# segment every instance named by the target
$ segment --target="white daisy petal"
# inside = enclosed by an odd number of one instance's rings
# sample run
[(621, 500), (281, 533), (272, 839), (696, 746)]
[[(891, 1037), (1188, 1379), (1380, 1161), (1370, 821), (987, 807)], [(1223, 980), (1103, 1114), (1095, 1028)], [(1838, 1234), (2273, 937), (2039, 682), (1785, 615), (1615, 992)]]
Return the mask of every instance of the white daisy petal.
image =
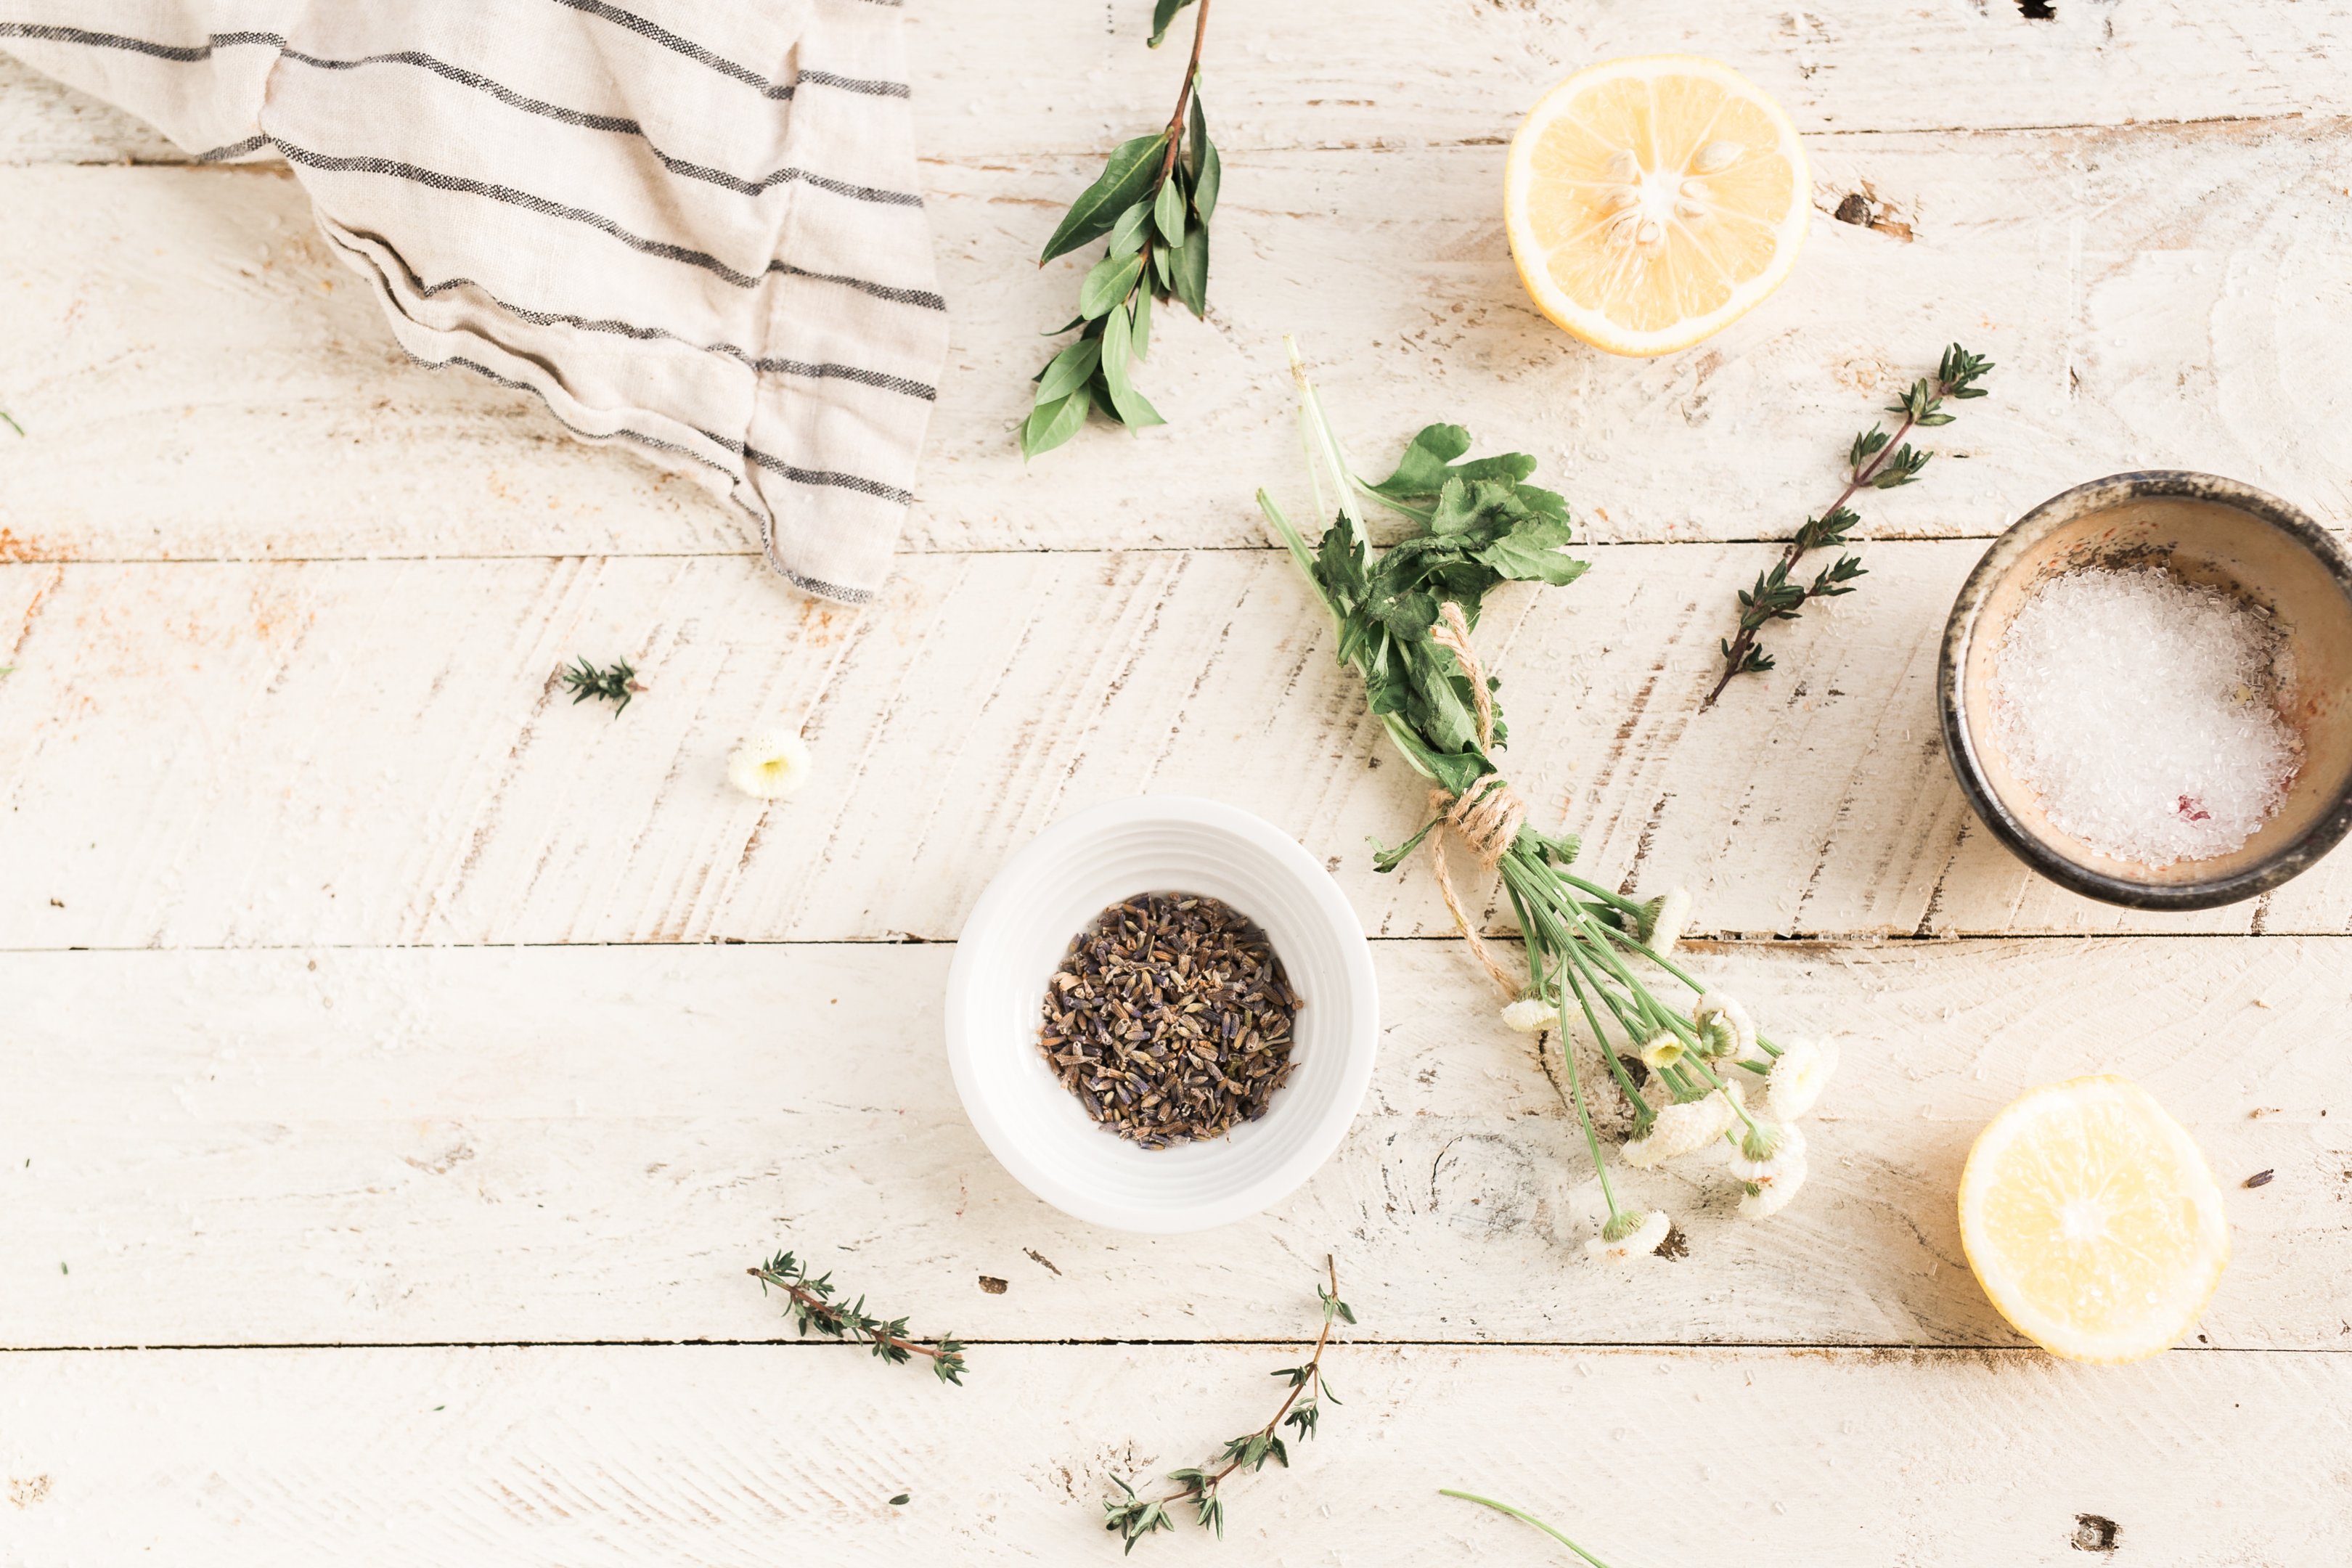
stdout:
[(1523, 998), (1509, 1004), (1501, 1009), (1502, 1021), (1508, 1027), (1520, 1033), (1536, 1034), (1552, 1026), (1557, 1018), (1557, 1009), (1538, 998)]
[(1759, 1182), (1748, 1182), (1738, 1210), (1743, 1217), (1757, 1219), (1769, 1217), (1786, 1206), (1806, 1180), (1808, 1170), (1804, 1160), (1801, 1157), (1770, 1177)]
[(727, 763), (730, 784), (745, 794), (761, 799), (772, 800), (791, 795), (805, 785), (814, 769), (810, 748), (797, 732), (781, 731), (752, 738), (731, 753)]
[(1819, 1042), (1798, 1041), (1788, 1045), (1774, 1064), (1768, 1080), (1767, 1102), (1774, 1116), (1790, 1121), (1810, 1112), (1839, 1063), (1839, 1050), (1834, 1039)]

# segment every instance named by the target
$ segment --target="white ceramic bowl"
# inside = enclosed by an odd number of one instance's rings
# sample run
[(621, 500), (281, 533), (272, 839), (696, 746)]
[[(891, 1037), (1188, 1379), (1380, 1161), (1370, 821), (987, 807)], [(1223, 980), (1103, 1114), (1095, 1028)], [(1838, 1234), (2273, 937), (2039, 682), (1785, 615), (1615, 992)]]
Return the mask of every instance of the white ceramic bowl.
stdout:
[[(1059, 823), (1014, 855), (989, 886), (964, 925), (950, 973), (946, 1016), (948, 1049), (957, 1088), (971, 1120), (999, 1161), (1031, 1192), (1076, 1218), (1123, 1230), (1167, 1234), (1203, 1229), (1247, 1216), (1286, 1195), (1332, 1154), (1368, 1088), (1378, 1044), (1377, 994), (1370, 951), (1355, 913), (1326, 871), (1296, 842), (1252, 814), (1209, 799), (1161, 795), (1134, 797), (1087, 810)], [(1183, 892), (1220, 899), (1265, 931), (1302, 1004), (1295, 1022), (1294, 1072), (1262, 1117), (1217, 1140), (1149, 1152), (1097, 1126), (1053, 1073), (1038, 1047), (1045, 989), (1074, 938), (1105, 908), (1146, 892)]]

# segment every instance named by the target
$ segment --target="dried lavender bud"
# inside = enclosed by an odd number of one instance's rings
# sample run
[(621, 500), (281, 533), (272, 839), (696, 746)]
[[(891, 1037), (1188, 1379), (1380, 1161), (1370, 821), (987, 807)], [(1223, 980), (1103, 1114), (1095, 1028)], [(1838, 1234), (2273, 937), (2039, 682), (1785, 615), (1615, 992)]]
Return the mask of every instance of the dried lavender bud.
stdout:
[(1223, 1135), (1239, 1122), (1258, 1119), (1292, 1072), (1293, 1016), (1301, 1005), (1263, 931), (1217, 900), (1182, 894), (1147, 894), (1108, 909), (1074, 939), (1045, 996), (1039, 1047), (1057, 1076), (1103, 1127), (1150, 1150)]

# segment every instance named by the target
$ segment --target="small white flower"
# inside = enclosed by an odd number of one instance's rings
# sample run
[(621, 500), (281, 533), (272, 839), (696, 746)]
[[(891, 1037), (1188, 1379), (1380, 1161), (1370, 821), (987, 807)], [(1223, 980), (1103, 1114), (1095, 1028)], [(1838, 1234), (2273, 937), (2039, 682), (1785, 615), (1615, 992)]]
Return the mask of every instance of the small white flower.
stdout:
[(1834, 1039), (1817, 1042), (1796, 1041), (1788, 1046), (1773, 1066), (1768, 1080), (1767, 1102), (1774, 1115), (1790, 1121), (1810, 1112), (1839, 1063), (1839, 1048)]
[(1538, 998), (1528, 997), (1515, 1001), (1501, 1008), (1502, 1022), (1511, 1029), (1522, 1033), (1536, 1034), (1552, 1026), (1557, 1018), (1557, 1009)]
[(1674, 1065), (1685, 1055), (1685, 1047), (1679, 1037), (1670, 1031), (1662, 1031), (1643, 1045), (1638, 1053), (1641, 1060), (1654, 1071)]
[(1692, 897), (1685, 889), (1676, 887), (1644, 907), (1641, 935), (1646, 946), (1662, 957), (1671, 954), (1681, 937), (1693, 911)]
[(1622, 1146), (1624, 1163), (1643, 1169), (1703, 1148), (1727, 1130), (1737, 1117), (1737, 1111), (1722, 1093), (1711, 1093), (1700, 1100), (1670, 1104), (1658, 1113), (1646, 1137), (1632, 1140)]
[[(1632, 1212), (1621, 1212), (1604, 1227), (1601, 1237), (1586, 1240), (1585, 1248), (1589, 1258), (1601, 1264), (1624, 1263), (1654, 1252), (1665, 1239), (1671, 1229), (1670, 1217), (1660, 1210), (1644, 1215)], [(1613, 1239), (1609, 1233), (1613, 1230), (1621, 1233)]]
[(1776, 1214), (1788, 1204), (1806, 1180), (1808, 1170), (1805, 1161), (1801, 1157), (1768, 1179), (1748, 1182), (1738, 1210), (1744, 1218), (1761, 1219)]
[(812, 756), (805, 742), (797, 732), (778, 731), (751, 739), (730, 754), (728, 763), (728, 777), (733, 786), (750, 795), (768, 801), (793, 795), (805, 784), (813, 770)]
[(1711, 1058), (1738, 1060), (1756, 1045), (1755, 1025), (1742, 1005), (1726, 994), (1712, 990), (1704, 994), (1693, 1009), (1693, 1023), (1700, 1037), (1702, 1052)]
[(1729, 1162), (1731, 1171), (1743, 1182), (1757, 1183), (1773, 1179), (1792, 1167), (1802, 1167), (1808, 1144), (1801, 1130), (1792, 1124), (1760, 1122), (1745, 1136)]

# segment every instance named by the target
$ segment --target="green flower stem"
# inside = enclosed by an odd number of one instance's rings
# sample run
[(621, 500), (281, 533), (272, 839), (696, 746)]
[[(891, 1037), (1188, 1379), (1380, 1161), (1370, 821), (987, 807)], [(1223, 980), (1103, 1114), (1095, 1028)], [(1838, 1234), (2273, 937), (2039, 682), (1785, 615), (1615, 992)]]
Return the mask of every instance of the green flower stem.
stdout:
[(1600, 1178), (1612, 1222), (1617, 1218), (1618, 1209), (1597, 1137), (1581, 1092), (1580, 1073), (1574, 1058), (1574, 1050), (1568, 1032), (1566, 1009), (1564, 1001), (1559, 1010), (1560, 1050), (1568, 1070), (1572, 1099), (1596, 1172)]
[(1643, 912), (1643, 906), (1638, 901), (1562, 870), (1559, 875), (1561, 880), (1570, 886), (1597, 897), (1616, 909), (1637, 915)]
[(1549, 1534), (1595, 1568), (1610, 1567), (1549, 1525), (1517, 1509), (1496, 1500), (1465, 1491), (1440, 1488), (1441, 1495), (1474, 1502), (1517, 1519)]
[(1656, 1111), (1634, 1087), (1617, 1055), (1611, 1047), (1581, 984), (1571, 968), (1564, 973), (1601, 1049), (1622, 1089), (1635, 1109), (1637, 1134), (1644, 1132), (1654, 1121)]

